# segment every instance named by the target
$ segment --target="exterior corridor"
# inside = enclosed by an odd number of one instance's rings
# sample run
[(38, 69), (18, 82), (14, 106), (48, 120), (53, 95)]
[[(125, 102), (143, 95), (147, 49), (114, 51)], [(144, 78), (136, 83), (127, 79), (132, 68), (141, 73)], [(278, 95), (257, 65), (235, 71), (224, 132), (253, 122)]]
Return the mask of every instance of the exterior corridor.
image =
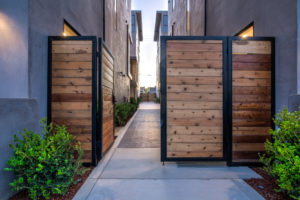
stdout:
[(142, 103), (135, 115), (122, 130), (115, 143), (104, 159), (94, 170), (86, 182), (76, 195), (74, 199), (105, 200), (181, 200), (194, 200), (205, 199), (222, 200), (243, 199), (247, 200), (252, 199), (263, 199), (260, 195), (244, 182), (243, 179), (254, 178), (259, 178), (257, 174), (247, 167), (227, 167), (220, 163), (199, 163), (195, 164), (185, 163), (166, 163), (163, 166), (160, 160), (160, 115), (159, 104), (149, 103)]

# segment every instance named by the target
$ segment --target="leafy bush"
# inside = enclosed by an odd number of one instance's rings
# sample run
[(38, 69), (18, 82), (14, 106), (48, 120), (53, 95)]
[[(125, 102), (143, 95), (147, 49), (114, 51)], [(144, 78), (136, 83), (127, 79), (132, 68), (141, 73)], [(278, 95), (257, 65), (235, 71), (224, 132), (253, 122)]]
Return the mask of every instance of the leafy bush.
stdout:
[(265, 165), (264, 169), (272, 176), (276, 179), (278, 186), (279, 184), (280, 191), (286, 192), (289, 196), (295, 199), (300, 199), (300, 146), (299, 142), (300, 126), (300, 110), (293, 113), (289, 113), (287, 109), (285, 108), (275, 116), (274, 122), (278, 129), (270, 130), (270, 133), (272, 137), (272, 141), (267, 141), (265, 144), (266, 152), (267, 154), (260, 157), (260, 161)]
[(14, 138), (15, 146), (11, 144), (10, 147), (12, 147), (15, 155), (9, 159), (7, 163), (10, 167), (5, 169), (5, 171), (13, 171), (16, 177), (10, 184), (13, 191), (25, 190), (28, 192), (30, 199), (39, 199), (41, 196), (48, 200), (52, 194), (65, 194), (70, 186), (74, 181), (73, 177), (76, 175), (82, 175), (85, 171), (82, 167), (81, 159), (83, 155), (83, 151), (79, 143), (75, 143), (75, 137), (68, 133), (65, 126), (56, 126), (54, 131), (53, 124), (47, 125), (46, 119), (41, 120), (41, 125), (43, 129), (43, 138), (38, 134), (24, 129), (24, 131), (19, 133), (23, 138), (19, 139), (15, 134)]
[(115, 106), (115, 121), (117, 126), (121, 126), (125, 125), (128, 120), (136, 111), (139, 105), (139, 100), (134, 100), (136, 99), (132, 98), (130, 99), (130, 103), (126, 103), (118, 104)]
[(155, 103), (159, 104), (160, 102), (160, 98), (158, 98), (156, 97), (154, 101)]

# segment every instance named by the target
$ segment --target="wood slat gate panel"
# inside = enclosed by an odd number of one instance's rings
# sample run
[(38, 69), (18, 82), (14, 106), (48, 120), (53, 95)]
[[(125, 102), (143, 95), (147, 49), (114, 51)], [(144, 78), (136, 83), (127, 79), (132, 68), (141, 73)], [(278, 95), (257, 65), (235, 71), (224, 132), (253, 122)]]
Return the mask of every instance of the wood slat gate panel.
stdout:
[(76, 140), (80, 142), (85, 153), (83, 160), (86, 163), (95, 163), (95, 156), (93, 156), (93, 125), (94, 127), (96, 117), (93, 111), (96, 102), (93, 102), (93, 97), (95, 97), (93, 90), (96, 84), (94, 75), (93, 74), (96, 69), (95, 61), (96, 57), (96, 47), (95, 38), (86, 37), (67, 39), (69, 38), (55, 37), (49, 37), (49, 60), (49, 97), (50, 101), (48, 103), (48, 120), (56, 124), (65, 125), (70, 134), (76, 136)]
[(272, 40), (246, 40), (235, 39), (231, 40), (232, 49), (232, 162), (241, 163), (251, 163), (258, 162), (258, 153), (263, 153), (265, 150), (264, 145), (265, 139), (270, 139), (269, 130), (271, 127), (271, 119), (273, 114), (272, 105), (272, 79)]
[(166, 78), (166, 149), (164, 161), (165, 160), (213, 159), (224, 159), (223, 116), (223, 77), (224, 73), (223, 68), (223, 53), (224, 41), (219, 39), (179, 40), (174, 39), (166, 41), (166, 74), (162, 78)]
[(102, 105), (102, 154), (103, 154), (107, 151), (114, 141), (114, 111), (113, 92), (114, 86), (113, 88), (114, 82), (114, 60), (112, 56), (105, 46), (103, 44), (102, 49), (102, 100), (103, 104)]

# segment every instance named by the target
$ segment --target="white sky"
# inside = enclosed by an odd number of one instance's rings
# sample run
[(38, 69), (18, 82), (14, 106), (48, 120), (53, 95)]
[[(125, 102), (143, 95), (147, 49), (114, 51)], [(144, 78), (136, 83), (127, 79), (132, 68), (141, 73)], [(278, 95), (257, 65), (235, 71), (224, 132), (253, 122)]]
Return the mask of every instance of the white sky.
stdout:
[(140, 82), (140, 86), (151, 87), (155, 86), (156, 82), (156, 63), (157, 45), (154, 41), (154, 32), (156, 13), (157, 10), (167, 10), (168, 4), (168, 0), (132, 0), (132, 10), (142, 10), (143, 36), (143, 42), (141, 42), (140, 53), (141, 59), (139, 68)]

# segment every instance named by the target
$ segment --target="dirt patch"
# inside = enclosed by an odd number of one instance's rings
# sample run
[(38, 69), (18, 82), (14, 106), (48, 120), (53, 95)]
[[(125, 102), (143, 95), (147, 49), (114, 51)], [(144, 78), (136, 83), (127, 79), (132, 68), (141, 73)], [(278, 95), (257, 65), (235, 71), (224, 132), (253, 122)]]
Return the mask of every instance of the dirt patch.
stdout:
[[(66, 196), (58, 195), (52, 195), (50, 199), (53, 200), (71, 200), (75, 195), (80, 188), (84, 183), (94, 168), (95, 167), (88, 167), (88, 170), (84, 175), (75, 177), (75, 180), (79, 180), (80, 181), (76, 184), (70, 186), (69, 191), (64, 195)], [(25, 191), (21, 191), (10, 198), (9, 200), (31, 200), (28, 196), (26, 192)]]
[(285, 193), (281, 193), (275, 192), (275, 189), (278, 189), (278, 187), (275, 181), (275, 179), (268, 175), (265, 171), (260, 168), (256, 167), (252, 167), (251, 169), (253, 170), (261, 176), (262, 176), (263, 179), (253, 179), (255, 178), (249, 179), (244, 180), (261, 195), (267, 200), (291, 200)]

